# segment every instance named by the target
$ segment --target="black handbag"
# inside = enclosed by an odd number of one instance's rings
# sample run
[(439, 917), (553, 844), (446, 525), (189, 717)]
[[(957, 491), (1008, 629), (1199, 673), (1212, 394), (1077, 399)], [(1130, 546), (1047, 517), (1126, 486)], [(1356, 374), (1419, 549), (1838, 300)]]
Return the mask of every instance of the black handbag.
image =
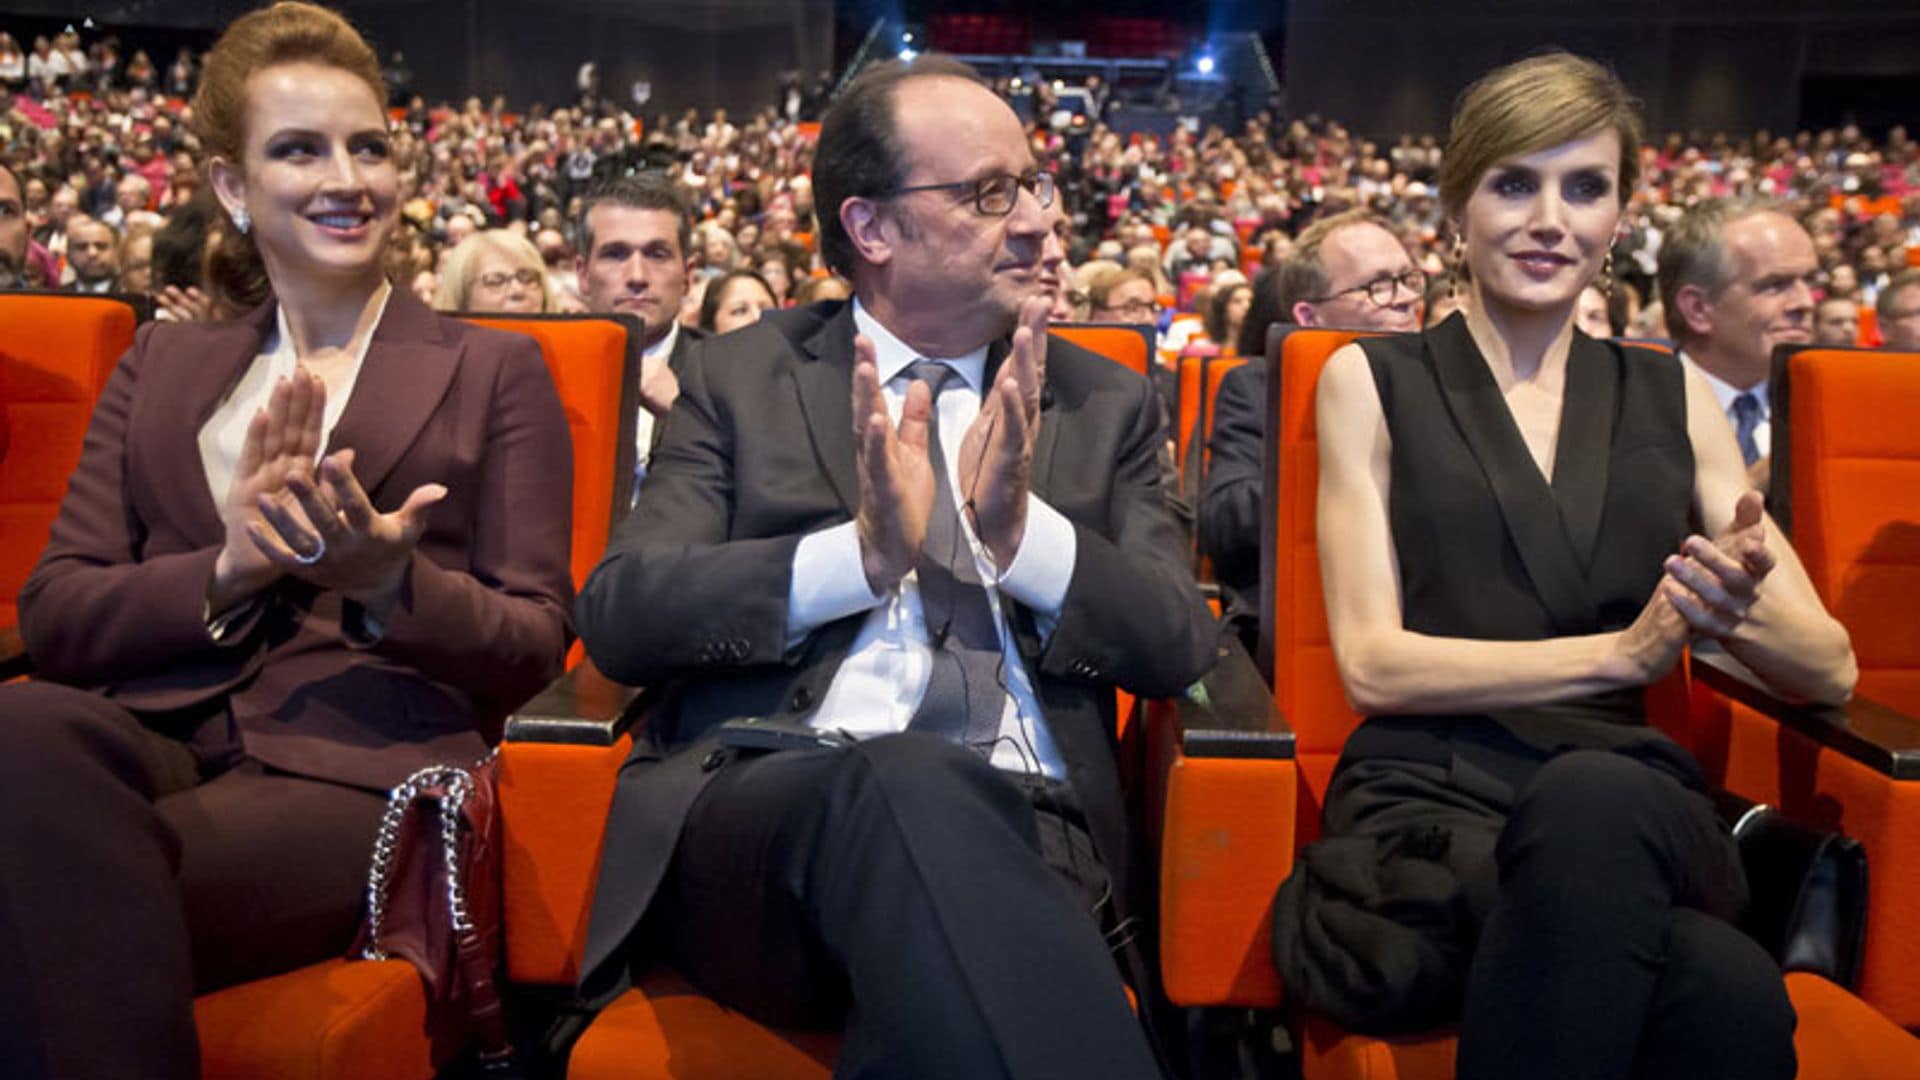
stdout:
[(1854, 838), (1800, 824), (1764, 803), (1747, 808), (1731, 829), (1748, 880), (1750, 900), (1738, 926), (1768, 950), (1784, 971), (1811, 972), (1850, 990), (1857, 988), (1864, 948), (1869, 860), (1863, 846)]

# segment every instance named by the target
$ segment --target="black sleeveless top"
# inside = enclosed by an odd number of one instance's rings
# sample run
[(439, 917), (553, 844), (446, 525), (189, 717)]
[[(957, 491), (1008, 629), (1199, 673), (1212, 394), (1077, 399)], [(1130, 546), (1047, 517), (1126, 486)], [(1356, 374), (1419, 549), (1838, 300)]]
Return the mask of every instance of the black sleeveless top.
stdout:
[[(1389, 515), (1401, 580), (1403, 625), (1422, 634), (1488, 640), (1532, 640), (1621, 630), (1637, 618), (1693, 523), (1694, 457), (1687, 428), (1684, 375), (1676, 357), (1595, 340), (1576, 330), (1570, 350), (1552, 483), (1541, 474), (1461, 314), (1424, 333), (1362, 340), (1392, 440)], [(1643, 695), (1637, 690), (1498, 714), (1491, 718), (1531, 743), (1524, 729), (1559, 731), (1549, 741), (1568, 746), (1563, 720), (1641, 722)], [(1382, 737), (1406, 725), (1368, 723), (1349, 745), (1348, 755), (1388, 751)]]

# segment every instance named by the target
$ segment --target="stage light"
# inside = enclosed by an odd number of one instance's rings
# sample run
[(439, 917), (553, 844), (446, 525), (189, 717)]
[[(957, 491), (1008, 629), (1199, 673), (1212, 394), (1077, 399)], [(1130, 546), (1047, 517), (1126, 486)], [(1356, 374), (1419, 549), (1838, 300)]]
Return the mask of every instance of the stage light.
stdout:
[(914, 41), (914, 34), (910, 31), (902, 33), (902, 41), (909, 44)]
[(910, 62), (917, 57), (918, 53), (910, 47), (902, 47), (898, 53), (898, 59), (904, 62)]
[(1198, 73), (1203, 76), (1213, 74), (1216, 66), (1214, 58), (1208, 54), (1202, 54), (1198, 59), (1196, 65)]

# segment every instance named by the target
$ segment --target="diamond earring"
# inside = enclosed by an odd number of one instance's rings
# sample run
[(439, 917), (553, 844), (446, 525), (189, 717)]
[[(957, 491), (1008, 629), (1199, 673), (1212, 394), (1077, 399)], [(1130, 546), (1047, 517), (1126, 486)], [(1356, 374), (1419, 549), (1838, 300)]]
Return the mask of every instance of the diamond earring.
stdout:
[(240, 234), (248, 234), (250, 227), (250, 218), (245, 208), (236, 208), (232, 214), (232, 222)]

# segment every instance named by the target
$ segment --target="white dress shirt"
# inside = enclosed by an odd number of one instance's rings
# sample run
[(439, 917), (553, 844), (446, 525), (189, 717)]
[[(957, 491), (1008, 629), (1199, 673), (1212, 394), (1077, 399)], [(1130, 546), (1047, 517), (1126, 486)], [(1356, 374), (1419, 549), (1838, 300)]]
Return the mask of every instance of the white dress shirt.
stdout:
[[(863, 738), (905, 730), (923, 698), (931, 673), (933, 655), (914, 571), (884, 595), (874, 595), (867, 584), (855, 522), (847, 522), (804, 536), (794, 555), (787, 630), (789, 641), (796, 644), (818, 626), (865, 610), (870, 612), (809, 724)], [(998, 630), (1008, 694), (991, 763), (1002, 769), (1065, 778), (1065, 765), (1041, 714), (1032, 684), (1007, 623), (1003, 594), (1032, 610), (1043, 639), (1053, 632), (1078, 552), (1071, 522), (1037, 496), (1029, 495), (1023, 542), (1005, 573), (998, 572), (961, 513), (962, 531), (971, 546)], [(881, 386), (891, 421), (897, 426), (910, 380), (903, 371), (918, 359), (932, 359), (952, 367), (965, 386), (950, 382), (937, 401), (944, 463), (956, 504), (961, 501), (958, 460), (963, 435), (980, 410), (986, 348), (955, 358), (921, 358), (855, 302), (854, 317), (858, 331), (874, 342)]]
[(1760, 405), (1759, 420), (1753, 431), (1754, 442), (1761, 458), (1770, 457), (1771, 431), (1771, 405), (1769, 380), (1763, 380), (1749, 387), (1739, 388), (1728, 383), (1696, 363), (1683, 351), (1678, 354), (1686, 366), (1701, 375), (1712, 390), (1723, 414), (1727, 417), (1730, 427), (1737, 431), (1738, 422), (1732, 404), (1742, 393), (1751, 393)]
[[(642, 404), (638, 408), (635, 425), (636, 451), (636, 481), (643, 475), (649, 462), (653, 432), (658, 418)], [(670, 324), (669, 332), (657, 342), (643, 350), (643, 362), (659, 359), (663, 362), (670, 358), (680, 329), (677, 319)], [(635, 484), (634, 493), (637, 499), (638, 483)]]

